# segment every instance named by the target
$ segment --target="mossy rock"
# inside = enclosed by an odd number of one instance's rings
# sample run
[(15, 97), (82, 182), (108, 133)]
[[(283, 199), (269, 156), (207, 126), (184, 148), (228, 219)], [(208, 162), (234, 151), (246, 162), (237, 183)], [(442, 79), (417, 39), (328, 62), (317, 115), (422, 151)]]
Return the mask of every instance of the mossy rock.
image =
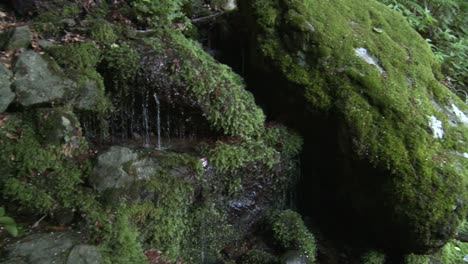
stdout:
[(0, 113), (6, 110), (10, 103), (14, 100), (15, 96), (15, 95), (11, 90), (11, 85), (12, 73), (2, 64), (0, 64)]
[(258, 57), (251, 67), (282, 78), (283, 88), (292, 95), (299, 94), (297, 102), (306, 99), (309, 112), (329, 118), (338, 130), (337, 150), (341, 158), (338, 172), (333, 176), (337, 191), (342, 200), (354, 209), (367, 232), (372, 233), (376, 243), (395, 249), (422, 252), (442, 246), (455, 232), (458, 225), (466, 212), (466, 196), (468, 172), (468, 129), (467, 106), (437, 80), (440, 75), (439, 66), (436, 62), (428, 44), (414, 31), (400, 14), (375, 1), (345, 0), (328, 1), (314, 0), (267, 0), (245, 1), (239, 4), (242, 13), (250, 19), (249, 26), (254, 29), (253, 41), (259, 49), (251, 51)]
[(33, 36), (31, 31), (27, 25), (25, 26), (21, 26), (10, 29), (0, 34), (0, 47), (4, 50), (16, 49), (23, 48), (28, 48), (31, 44)]

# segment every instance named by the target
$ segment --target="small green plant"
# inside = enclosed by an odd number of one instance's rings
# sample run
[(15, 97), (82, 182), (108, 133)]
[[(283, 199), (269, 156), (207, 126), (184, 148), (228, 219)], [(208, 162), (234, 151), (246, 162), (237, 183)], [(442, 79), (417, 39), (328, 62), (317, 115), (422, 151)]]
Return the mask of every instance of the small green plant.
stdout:
[(385, 262), (385, 258), (386, 258), (384, 253), (372, 250), (373, 251), (369, 251), (363, 255), (362, 255), (361, 259), (361, 263), (364, 264), (384, 264)]
[(405, 264), (428, 264), (429, 262), (429, 257), (426, 255), (422, 255), (410, 254), (405, 256)]
[(182, 19), (184, 16), (181, 10), (182, 7), (187, 0), (132, 0), (128, 2), (135, 11), (135, 15), (137, 20), (144, 25), (158, 28), (165, 27), (169, 26), (173, 21)]
[(18, 231), (16, 223), (14, 219), (6, 215), (4, 207), (0, 207), (0, 226), (4, 228), (8, 233), (14, 237), (15, 237), (18, 235)]
[(304, 253), (307, 258), (313, 263), (315, 260), (316, 248), (314, 235), (309, 231), (302, 220), (301, 215), (291, 210), (285, 210), (283, 211), (277, 211), (273, 212), (269, 220), (271, 225), (273, 237), (277, 244), (284, 250), (299, 250)]
[(279, 263), (278, 258), (267, 252), (266, 251), (254, 249), (255, 250), (250, 250), (247, 254), (242, 257), (242, 263), (247, 264), (270, 264)]
[(440, 0), (436, 1), (416, 0), (378, 0), (403, 14), (406, 18), (411, 26), (415, 29), (427, 40), (433, 51), (437, 60), (442, 63), (442, 70), (446, 76), (446, 84), (453, 89), (466, 101), (468, 100), (468, 89), (467, 91), (468, 74), (466, 70), (468, 66), (468, 39), (466, 26), (468, 22), (468, 4), (462, 0)]

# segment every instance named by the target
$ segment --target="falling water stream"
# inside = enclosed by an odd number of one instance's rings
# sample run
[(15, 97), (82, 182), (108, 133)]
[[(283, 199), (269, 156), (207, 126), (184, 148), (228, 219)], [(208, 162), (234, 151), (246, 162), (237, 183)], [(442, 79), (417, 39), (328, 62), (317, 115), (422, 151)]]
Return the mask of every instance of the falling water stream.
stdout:
[(143, 118), (144, 136), (144, 147), (148, 148), (150, 145), (150, 133), (148, 111), (148, 91), (145, 96), (144, 101), (142, 105), (143, 111)]
[(157, 111), (157, 116), (156, 120), (157, 126), (157, 149), (161, 149), (161, 127), (160, 110), (160, 102), (158, 98), (156, 93), (153, 93), (153, 96), (155, 100)]

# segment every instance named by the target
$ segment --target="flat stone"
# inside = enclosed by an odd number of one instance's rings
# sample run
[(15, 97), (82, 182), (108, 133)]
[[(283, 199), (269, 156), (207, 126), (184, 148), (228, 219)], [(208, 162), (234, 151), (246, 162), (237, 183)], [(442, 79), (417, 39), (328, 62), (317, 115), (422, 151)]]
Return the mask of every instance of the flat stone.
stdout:
[(16, 242), (5, 247), (3, 256), (5, 256), (4, 261), (0, 262), (1, 264), (14, 263), (37, 264), (46, 264), (55, 263), (59, 264), (61, 263), (65, 264), (68, 254), (78, 239), (73, 234), (60, 232), (58, 233), (41, 233), (30, 235)]
[(76, 245), (71, 251), (68, 257), (66, 264), (98, 264), (103, 263), (102, 255), (101, 254), (98, 249), (94, 246), (86, 245)]

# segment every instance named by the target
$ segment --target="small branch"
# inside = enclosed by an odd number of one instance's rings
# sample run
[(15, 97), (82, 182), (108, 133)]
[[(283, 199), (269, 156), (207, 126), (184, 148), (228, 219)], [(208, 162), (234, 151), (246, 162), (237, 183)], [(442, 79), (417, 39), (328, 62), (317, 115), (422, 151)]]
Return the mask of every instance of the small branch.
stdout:
[(221, 11), (223, 12), (220, 12), (210, 15), (203, 17), (201, 17), (190, 20), (194, 23), (200, 23), (208, 21), (213, 19), (226, 13), (228, 12), (224, 11)]
[(37, 228), (42, 220), (48, 215), (45, 215), (43, 216), (36, 222), (30, 227), (32, 228)]

